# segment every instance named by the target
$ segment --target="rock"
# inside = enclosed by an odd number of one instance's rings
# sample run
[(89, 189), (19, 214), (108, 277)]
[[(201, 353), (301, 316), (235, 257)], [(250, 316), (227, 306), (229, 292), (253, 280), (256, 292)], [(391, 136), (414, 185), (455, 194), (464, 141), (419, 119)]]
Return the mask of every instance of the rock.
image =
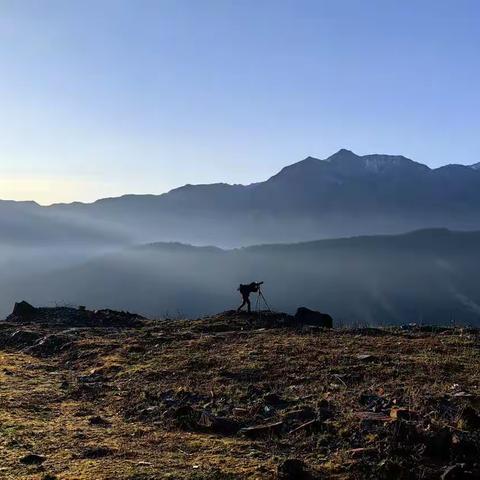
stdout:
[(390, 417), (395, 420), (403, 420), (410, 421), (417, 420), (418, 418), (418, 413), (413, 411), (406, 408), (396, 407), (392, 407), (390, 411)]
[(99, 416), (92, 416), (94, 417), (90, 417), (89, 420), (90, 425), (94, 426), (107, 427), (111, 426), (110, 422), (109, 422), (105, 419)]
[(473, 439), (471, 434), (466, 433), (462, 432), (459, 432), (452, 435), (452, 451), (454, 458), (458, 461), (465, 461), (476, 460), (479, 456), (480, 452), (479, 449), (480, 447)]
[(197, 429), (197, 423), (200, 418), (201, 414), (198, 410), (193, 409), (190, 405), (183, 405), (177, 408), (174, 408), (168, 412), (167, 416), (172, 417), (176, 426), (184, 430), (193, 430), (193, 431)]
[(429, 435), (426, 440), (426, 447), (424, 453), (427, 456), (441, 459), (444, 458), (449, 458), (450, 452), (452, 445), (452, 434), (448, 428), (444, 428)]
[(372, 475), (364, 478), (369, 478), (381, 480), (386, 480), (399, 479), (412, 480), (419, 477), (413, 475), (406, 466), (402, 465), (401, 461), (395, 458), (385, 458), (377, 464), (376, 469), (372, 472)]
[(71, 338), (68, 336), (60, 334), (51, 334), (43, 337), (39, 340), (33, 345), (25, 350), (26, 352), (43, 357), (48, 357), (59, 353), (69, 345), (72, 343)]
[(271, 392), (272, 393), (267, 393), (263, 398), (264, 402), (269, 405), (276, 408), (283, 408), (287, 406), (288, 402), (282, 399), (278, 394)]
[(405, 324), (400, 326), (400, 329), (404, 331), (414, 331), (418, 329), (418, 325), (415, 323), (408, 323), (410, 324)]
[(374, 412), (378, 412), (383, 411), (391, 407), (392, 403), (391, 401), (385, 398), (375, 394), (367, 393), (360, 394), (359, 403), (365, 407), (369, 410)]
[(42, 478), (42, 480), (58, 480), (58, 477), (54, 476), (56, 475), (51, 474), (47, 474), (49, 473), (45, 474)]
[(311, 310), (305, 307), (299, 307), (296, 312), (295, 317), (296, 322), (302, 325), (310, 325), (323, 327), (328, 328), (333, 328), (333, 320), (331, 316), (317, 311)]
[(354, 357), (358, 360), (366, 362), (372, 362), (378, 359), (373, 355), (369, 354), (358, 354)]
[(457, 425), (459, 429), (463, 430), (472, 431), (480, 429), (480, 417), (475, 409), (471, 407), (467, 406), (461, 413), (458, 420)]
[(34, 344), (41, 338), (41, 334), (33, 331), (25, 330), (17, 330), (8, 337), (3, 339), (2, 344), (3, 346), (17, 348), (25, 348)]
[(92, 448), (87, 448), (83, 451), (82, 456), (82, 458), (89, 459), (97, 459), (106, 457), (111, 455), (114, 453), (113, 450), (107, 447), (90, 447)]
[(43, 456), (35, 454), (28, 454), (26, 455), (20, 459), (20, 462), (25, 465), (40, 465), (45, 462), (46, 458)]
[(454, 398), (473, 398), (474, 396), (474, 395), (468, 392), (463, 391), (459, 391), (450, 395)]
[(280, 433), (285, 422), (281, 421), (264, 425), (260, 425), (243, 428), (239, 431), (241, 435), (253, 440), (268, 437)]
[(298, 459), (287, 459), (277, 467), (277, 480), (307, 480), (308, 476), (304, 462)]
[(227, 418), (215, 416), (206, 412), (202, 412), (201, 416), (197, 423), (199, 427), (208, 431), (209, 432), (218, 434), (223, 435), (234, 435), (240, 430), (241, 426), (239, 422)]
[(106, 309), (94, 311), (90, 311), (85, 308), (57, 307), (50, 308), (44, 307), (35, 308), (26, 302), (15, 303), (13, 313), (7, 317), (6, 321), (12, 323), (30, 323), (34, 321), (35, 323), (51, 325), (61, 325), (71, 327), (97, 327), (108, 328), (110, 327), (127, 328), (141, 327), (145, 318), (139, 315), (128, 312)]
[(27, 302), (26, 301), (22, 301), (20, 302), (16, 302), (14, 306), (14, 308), (11, 315), (13, 316), (22, 317), (29, 317), (35, 314), (37, 310), (37, 309)]
[(291, 422), (300, 421), (304, 422), (315, 418), (315, 411), (310, 407), (305, 407), (298, 409), (289, 411), (284, 413), (281, 417), (287, 422)]
[(420, 442), (421, 438), (416, 425), (414, 422), (405, 421), (401, 420), (397, 420), (390, 424), (390, 428), (392, 443), (396, 445), (411, 446)]

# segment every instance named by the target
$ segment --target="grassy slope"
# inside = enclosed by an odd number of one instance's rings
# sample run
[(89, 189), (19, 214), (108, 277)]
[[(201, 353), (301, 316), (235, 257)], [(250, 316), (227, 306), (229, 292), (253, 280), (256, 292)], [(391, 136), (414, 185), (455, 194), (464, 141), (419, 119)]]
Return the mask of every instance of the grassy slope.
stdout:
[[(83, 330), (76, 334), (75, 344), (59, 355), (41, 358), (14, 349), (0, 350), (0, 478), (40, 480), (49, 474), (63, 480), (119, 479), (140, 480), (163, 478), (209, 479), (214, 478), (273, 478), (277, 465), (287, 457), (302, 458), (310, 467), (333, 478), (388, 478), (390, 468), (400, 478), (409, 471), (416, 478), (429, 478), (451, 462), (451, 458), (431, 458), (413, 449), (399, 456), (394, 450), (392, 433), (398, 422), (363, 423), (355, 414), (369, 409), (358, 401), (362, 393), (374, 394), (417, 412), (420, 416), (413, 424), (419, 431), (438, 432), (446, 424), (452, 433), (464, 431), (454, 416), (465, 406), (466, 399), (453, 400), (452, 394), (461, 390), (473, 394), (467, 401), (475, 403), (480, 396), (478, 380), (479, 349), (477, 336), (458, 331), (454, 334), (406, 334), (391, 330), (373, 336), (371, 330), (318, 332), (306, 334), (284, 329), (239, 331), (247, 326), (243, 319), (218, 317), (208, 320), (189, 322), (177, 321), (124, 332)], [(176, 398), (187, 398), (192, 405), (251, 424), (281, 420), (290, 411), (307, 406), (317, 410), (324, 404), (334, 413), (332, 418), (322, 422), (315, 431), (284, 432), (258, 441), (248, 440), (239, 435), (223, 436), (183, 429), (166, 418), (161, 400), (166, 395)], [(274, 409), (271, 420), (262, 419), (265, 406), (264, 396), (272, 391), (288, 402), (286, 407)], [(19, 463), (21, 456), (32, 452), (47, 457), (43, 466), (25, 466)], [(456, 414), (449, 417), (439, 408), (443, 398), (452, 399)], [(111, 426), (92, 425), (90, 419), (101, 415)], [(92, 449), (105, 446), (102, 458), (90, 458)], [(162, 411), (156, 416), (142, 416), (139, 412), (154, 411), (157, 406)], [(356, 357), (366, 353), (373, 356), (366, 359)]]

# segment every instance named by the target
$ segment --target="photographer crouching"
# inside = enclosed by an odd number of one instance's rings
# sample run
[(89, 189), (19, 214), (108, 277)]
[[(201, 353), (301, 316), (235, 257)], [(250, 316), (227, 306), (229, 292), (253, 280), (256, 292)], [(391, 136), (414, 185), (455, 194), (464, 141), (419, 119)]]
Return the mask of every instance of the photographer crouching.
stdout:
[(253, 282), (249, 284), (243, 285), (245, 284), (240, 284), (238, 290), (242, 296), (243, 302), (237, 310), (239, 313), (245, 305), (247, 305), (248, 313), (251, 313), (251, 303), (249, 297), (251, 293), (259, 292), (261, 285), (265, 282), (261, 282)]

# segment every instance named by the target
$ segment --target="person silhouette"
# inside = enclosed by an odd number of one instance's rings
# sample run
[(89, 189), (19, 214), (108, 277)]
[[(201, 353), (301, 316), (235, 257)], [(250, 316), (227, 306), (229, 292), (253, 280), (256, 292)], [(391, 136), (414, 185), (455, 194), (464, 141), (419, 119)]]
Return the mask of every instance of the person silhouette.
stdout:
[(240, 284), (238, 290), (242, 296), (243, 302), (237, 310), (239, 313), (245, 305), (247, 305), (248, 313), (251, 313), (251, 305), (249, 297), (251, 293), (258, 292), (263, 282), (253, 282), (249, 284)]

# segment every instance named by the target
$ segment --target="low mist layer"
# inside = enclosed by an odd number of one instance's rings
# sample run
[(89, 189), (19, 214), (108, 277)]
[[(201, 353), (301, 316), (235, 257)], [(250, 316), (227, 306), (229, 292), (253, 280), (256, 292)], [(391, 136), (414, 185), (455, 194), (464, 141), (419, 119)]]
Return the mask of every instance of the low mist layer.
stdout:
[[(359, 237), (284, 245), (265, 245), (232, 250), (160, 243), (124, 249), (115, 253), (99, 255), (86, 262), (40, 274), (5, 283), (2, 290), (2, 306), (5, 313), (13, 301), (23, 298), (37, 305), (58, 303), (69, 304), (85, 304), (93, 309), (106, 307), (135, 311), (153, 317), (199, 316), (237, 307), (241, 302), (237, 288), (240, 283), (263, 279), (265, 296), (272, 309), (291, 312), (302, 305), (332, 314), (338, 324), (451, 323), (480, 325), (480, 293), (478, 289), (480, 274), (477, 266), (480, 259), (480, 232), (453, 232), (438, 228), (394, 236)], [(256, 305), (256, 296), (252, 294), (252, 307)]]

